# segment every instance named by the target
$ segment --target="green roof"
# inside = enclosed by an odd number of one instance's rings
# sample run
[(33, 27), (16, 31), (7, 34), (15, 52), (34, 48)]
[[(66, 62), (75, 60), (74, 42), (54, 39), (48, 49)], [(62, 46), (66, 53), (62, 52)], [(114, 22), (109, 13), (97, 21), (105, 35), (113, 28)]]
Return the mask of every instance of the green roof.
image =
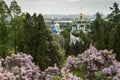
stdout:
[(79, 21), (78, 19), (77, 23), (81, 23), (80, 19)]
[(78, 25), (74, 24), (71, 26), (75, 27)]

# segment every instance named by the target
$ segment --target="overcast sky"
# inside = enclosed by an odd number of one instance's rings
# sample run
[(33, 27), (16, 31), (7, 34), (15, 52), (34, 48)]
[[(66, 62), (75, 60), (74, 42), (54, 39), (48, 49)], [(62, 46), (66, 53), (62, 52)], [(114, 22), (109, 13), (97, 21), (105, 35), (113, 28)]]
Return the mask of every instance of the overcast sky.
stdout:
[[(101, 12), (105, 14), (111, 13), (110, 12), (109, 7), (112, 6), (114, 2), (118, 2), (120, 8), (120, 0), (16, 0), (18, 4), (19, 5), (20, 5), (23, 12), (27, 12), (32, 13), (37, 12), (35, 13), (50, 14), (66, 14), (64, 15), (71, 14), (76, 14), (80, 13), (81, 10), (84, 14), (95, 14), (97, 12)], [(9, 5), (11, 0), (5, 0), (5, 2)]]

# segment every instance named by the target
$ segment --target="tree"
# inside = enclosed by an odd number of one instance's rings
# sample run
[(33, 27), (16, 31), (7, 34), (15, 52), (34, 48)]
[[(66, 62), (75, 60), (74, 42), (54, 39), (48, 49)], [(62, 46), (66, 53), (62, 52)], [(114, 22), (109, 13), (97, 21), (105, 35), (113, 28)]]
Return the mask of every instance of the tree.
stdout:
[(110, 34), (114, 34), (112, 28), (113, 27), (110, 21), (104, 21), (103, 24), (104, 28), (103, 26), (104, 37), (104, 41), (105, 49), (107, 49), (111, 50), (111, 44), (112, 46), (111, 42), (113, 41), (113, 36)]
[(118, 3), (115, 2), (113, 5), (113, 7), (110, 7), (110, 11), (111, 9), (112, 11), (108, 16), (107, 18), (113, 23), (114, 26), (120, 19), (120, 12), (119, 8)]
[(18, 46), (22, 44), (21, 42), (23, 39), (24, 33), (23, 35), (24, 28), (24, 24), (23, 19), (24, 21), (24, 15), (23, 14), (21, 15), (16, 17), (12, 19), (11, 18), (10, 25), (11, 26), (9, 30), (10, 34), (9, 33), (10, 37), (10, 40), (9, 38), (10, 43), (9, 43), (11, 46), (11, 50), (15, 53), (19, 51)]
[(115, 30), (113, 44), (114, 42), (113, 47), (113, 49), (117, 56), (116, 55), (117, 60), (119, 60), (120, 62), (120, 46), (119, 48), (120, 44), (120, 20), (116, 26)]
[(74, 46), (75, 49), (76, 47), (75, 51), (76, 53), (75, 54), (77, 55), (84, 52), (86, 49), (87, 51), (87, 49), (90, 45), (91, 43), (92, 45), (92, 41), (91, 40), (86, 33), (85, 33), (81, 30), (80, 29), (79, 33), (74, 32), (72, 33), (74, 36), (79, 37), (79, 41), (76, 42)]
[(64, 54), (65, 56), (64, 51), (64, 47), (63, 49), (64, 44), (64, 40), (63, 36), (54, 34), (48, 31), (47, 43), (47, 47), (46, 51), (47, 55), (47, 59), (49, 66), (51, 66), (55, 64), (55, 63), (60, 67), (62, 67), (65, 60)]
[(65, 29), (59, 33), (64, 37), (65, 45), (64, 43), (65, 54), (68, 55), (70, 54), (70, 44), (69, 46), (70, 38), (70, 31), (69, 33), (68, 29)]
[[(21, 12), (21, 8), (20, 7), (15, 0), (12, 0), (11, 5), (10, 3), (11, 17), (11, 24), (12, 28), (11, 26), (11, 31), (12, 35), (11, 33), (13, 41), (14, 45), (13, 43), (14, 47), (15, 54), (16, 53), (17, 53), (18, 39), (20, 36), (18, 34), (21, 32), (20, 29), (21, 31), (20, 27), (22, 27), (20, 23), (21, 23), (20, 19), (19, 21), (20, 17), (18, 17)], [(22, 16), (21, 15), (21, 17), (22, 17)], [(22, 22), (23, 22), (23, 21), (22, 20)]]
[(12, 18), (14, 18), (20, 14), (21, 12), (21, 8), (17, 3), (15, 0), (12, 0), (10, 6), (11, 14)]
[(96, 18), (93, 22), (91, 26), (91, 30), (90, 34), (89, 34), (91, 39), (92, 39), (94, 43), (98, 50), (99, 49), (104, 49), (105, 48), (104, 39), (103, 25), (103, 21), (104, 22), (100, 14), (101, 13), (96, 13)]
[(80, 41), (76, 41), (76, 43), (74, 45), (74, 52), (75, 50), (74, 54), (76, 57), (79, 53), (80, 54), (85, 51), (84, 48), (85, 45)]
[(9, 27), (8, 29), (8, 22), (10, 15), (10, 11), (6, 3), (2, 0), (0, 0), (0, 54), (1, 52), (0, 56), (4, 57), (5, 58), (6, 57), (9, 45), (8, 44), (9, 41), (8, 36), (9, 36), (8, 31)]
[(22, 51), (24, 52), (32, 55), (34, 59), (34, 62), (40, 66), (41, 66), (42, 70), (44, 67), (45, 69), (47, 65), (46, 56), (46, 52), (45, 54), (46, 49), (46, 45), (47, 39), (46, 34), (47, 36), (47, 31), (44, 21), (43, 16), (40, 14), (37, 16), (35, 13), (32, 17), (28, 12), (25, 17), (24, 24), (25, 24), (24, 27), (24, 44), (21, 45), (24, 46), (22, 49), (20, 45), (19, 48), (20, 50), (18, 51)]
[[(45, 25), (43, 16), (40, 14), (37, 16), (35, 13), (32, 17), (29, 13), (27, 13), (24, 20), (24, 38), (22, 42), (21, 40), (21, 44), (19, 46), (19, 51), (26, 52), (24, 53), (31, 54), (33, 56), (34, 60), (34, 62), (38, 65), (39, 65), (42, 70), (48, 67), (49, 66), (54, 65), (56, 62), (59, 66), (60, 62), (61, 58), (62, 59), (64, 51), (61, 46), (63, 45), (62, 37), (55, 35), (52, 34), (47, 26)], [(61, 40), (59, 40), (60, 38)]]
[(119, 34), (120, 35), (119, 31), (120, 29), (120, 25), (119, 27), (120, 23), (120, 10), (118, 5), (119, 4), (115, 2), (113, 5), (114, 6), (109, 8), (113, 11), (107, 16), (109, 17), (107, 17), (109, 21), (108, 20), (109, 23), (107, 24), (111, 24), (110, 30), (111, 29), (110, 33), (109, 37), (110, 35), (109, 44), (109, 49), (113, 49), (113, 51), (117, 54), (116, 58), (118, 59), (116, 60), (120, 60), (120, 54), (119, 56), (120, 52), (118, 44), (119, 45), (120, 44), (119, 40), (120, 38)]

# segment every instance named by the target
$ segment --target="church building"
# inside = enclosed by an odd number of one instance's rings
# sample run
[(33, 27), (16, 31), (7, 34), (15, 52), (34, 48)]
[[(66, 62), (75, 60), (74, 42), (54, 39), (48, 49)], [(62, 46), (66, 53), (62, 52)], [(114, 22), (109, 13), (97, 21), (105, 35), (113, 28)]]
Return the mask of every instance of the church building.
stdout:
[(83, 13), (80, 13), (80, 17), (77, 21), (76, 18), (73, 22), (72, 29), (70, 33), (70, 43), (76, 43), (76, 41), (80, 41), (81, 39), (80, 38), (73, 35), (72, 32), (79, 32), (81, 30), (85, 33), (91, 32), (90, 31), (90, 22), (84, 19), (83, 17)]
[(58, 34), (60, 34), (60, 26), (58, 22), (57, 21), (55, 22), (53, 15), (51, 18), (50, 29), (53, 33)]

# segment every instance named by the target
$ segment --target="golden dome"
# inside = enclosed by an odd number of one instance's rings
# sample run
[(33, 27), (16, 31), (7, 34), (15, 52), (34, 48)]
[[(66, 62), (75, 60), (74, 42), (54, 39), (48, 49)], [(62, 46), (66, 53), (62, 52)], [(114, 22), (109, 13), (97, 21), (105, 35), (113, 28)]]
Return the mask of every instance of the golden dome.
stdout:
[(58, 20), (55, 25), (55, 27), (59, 27), (60, 25), (58, 22)]
[(54, 16), (52, 16), (51, 19), (54, 20)]
[(81, 11), (80, 16), (81, 20), (83, 17), (83, 13)]

